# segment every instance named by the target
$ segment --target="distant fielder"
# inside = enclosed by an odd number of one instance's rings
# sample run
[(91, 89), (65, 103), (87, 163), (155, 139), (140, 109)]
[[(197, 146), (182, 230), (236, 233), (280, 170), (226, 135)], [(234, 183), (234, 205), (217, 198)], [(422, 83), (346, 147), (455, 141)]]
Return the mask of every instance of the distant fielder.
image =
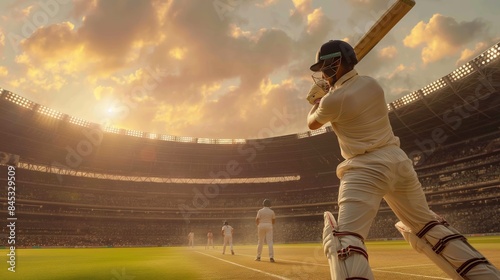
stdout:
[(194, 247), (194, 232), (192, 231), (190, 231), (188, 235), (188, 246), (190, 247)]
[(234, 255), (232, 238), (233, 236), (234, 231), (233, 227), (229, 225), (227, 221), (225, 221), (221, 231), (221, 233), (223, 236), (224, 243), (223, 244), (223, 252), (221, 253), (225, 254), (227, 244), (228, 245), (230, 246), (231, 254)]
[(269, 252), (270, 262), (275, 262), (274, 258), (273, 241), (273, 228), (275, 221), (275, 213), (271, 208), (270, 210), (271, 205), (271, 201), (268, 199), (264, 199), (263, 204), (264, 207), (257, 211), (256, 222), (258, 229), (258, 244), (256, 261), (260, 261), (261, 257), (264, 240), (266, 241), (268, 246)]
[(207, 242), (206, 249), (208, 249), (211, 245), (213, 249), (215, 249), (213, 241), (213, 234), (211, 230), (208, 230), (207, 237)]

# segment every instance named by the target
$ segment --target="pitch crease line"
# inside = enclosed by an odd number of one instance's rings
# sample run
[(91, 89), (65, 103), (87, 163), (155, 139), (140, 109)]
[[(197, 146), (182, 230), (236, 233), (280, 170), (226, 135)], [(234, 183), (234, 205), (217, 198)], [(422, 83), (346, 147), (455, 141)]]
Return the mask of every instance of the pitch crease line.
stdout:
[(404, 268), (414, 267), (427, 266), (433, 266), (436, 264), (430, 263), (426, 264), (420, 264), (410, 265), (400, 266), (384, 267), (379, 267), (375, 269), (382, 270), (387, 269)]
[(291, 280), (291, 279), (278, 275), (270, 273), (260, 270), (249, 267), (236, 263), (219, 258), (205, 253), (199, 252), (197, 250), (197, 253), (220, 260), (237, 266), (251, 270), (268, 275), (269, 276), (275, 277), (279, 279), (286, 280)]
[[(292, 263), (305, 264), (317, 266), (322, 266), (329, 267), (329, 265), (327, 264), (316, 263), (310, 262), (297, 261), (284, 259), (279, 258), (277, 261), (282, 262)], [(237, 254), (243, 256), (247, 256), (254, 257), (253, 255), (243, 254)]]
[(411, 276), (416, 276), (424, 278), (436, 279), (447, 280), (452, 280), (451, 278), (447, 278), (432, 276), (428, 276), (417, 274), (405, 273), (390, 271), (383, 270), (377, 269), (372, 269), (372, 271), (382, 272), (385, 273), (389, 273), (402, 275)]

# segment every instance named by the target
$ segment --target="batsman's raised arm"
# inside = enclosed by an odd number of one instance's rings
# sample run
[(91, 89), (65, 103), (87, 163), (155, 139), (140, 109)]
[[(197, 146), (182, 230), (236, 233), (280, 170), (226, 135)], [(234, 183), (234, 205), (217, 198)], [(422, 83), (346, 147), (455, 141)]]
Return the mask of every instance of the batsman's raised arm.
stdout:
[(314, 130), (321, 128), (324, 125), (316, 121), (315, 114), (315, 113), (319, 106), (319, 103), (316, 103), (311, 109), (308, 115), (307, 120), (308, 125), (309, 129)]

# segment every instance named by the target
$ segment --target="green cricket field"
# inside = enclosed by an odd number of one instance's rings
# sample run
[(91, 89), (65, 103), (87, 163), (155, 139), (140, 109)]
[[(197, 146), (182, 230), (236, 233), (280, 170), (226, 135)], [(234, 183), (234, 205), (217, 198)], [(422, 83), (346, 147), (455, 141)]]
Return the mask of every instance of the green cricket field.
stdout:
[[(215, 249), (205, 249), (204, 245), (192, 248), (182, 247), (93, 248), (65, 248), (15, 249), (15, 268), (9, 261), (11, 252), (7, 249), (0, 249), (3, 267), (0, 271), (0, 279), (53, 280), (61, 279), (68, 280), (135, 280), (146, 279), (150, 280), (163, 279), (257, 279), (261, 280), (272, 279), (330, 279), (329, 267), (320, 244), (275, 244), (275, 263), (269, 262), (267, 246), (264, 246), (262, 260), (259, 262), (255, 261), (256, 245), (242, 245), (234, 244), (235, 255), (223, 254), (220, 243)], [(369, 254), (369, 260), (376, 279), (402, 280), (433, 279), (451, 279), (424, 256), (416, 252), (405, 241), (372, 241), (366, 243)], [(488, 237), (468, 237), (469, 242), (489, 259), (495, 266), (500, 267), (500, 236), (490, 236)]]

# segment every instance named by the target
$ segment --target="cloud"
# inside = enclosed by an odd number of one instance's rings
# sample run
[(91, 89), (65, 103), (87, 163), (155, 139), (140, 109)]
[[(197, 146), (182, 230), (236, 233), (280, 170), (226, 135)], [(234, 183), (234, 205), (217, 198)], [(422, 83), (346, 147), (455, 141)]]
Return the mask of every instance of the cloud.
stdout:
[(5, 35), (2, 29), (0, 27), (0, 59), (3, 55), (3, 50), (5, 46)]
[(258, 0), (256, 4), (255, 2), (255, 6), (262, 8), (266, 8), (277, 3), (279, 1), (277, 0), (260, 0), (259, 2)]
[(393, 45), (386, 47), (380, 50), (378, 54), (381, 58), (385, 58), (390, 59), (394, 58), (397, 54), (398, 53), (397, 48)]
[(312, 9), (311, 0), (292, 0), (293, 4), (295, 8), (295, 12), (296, 12), (300, 14), (305, 15), (311, 12)]
[(44, 91), (55, 91), (59, 90), (68, 83), (68, 80), (75, 77), (85, 69), (86, 62), (92, 60), (83, 51), (82, 45), (74, 31), (74, 25), (68, 22), (63, 22), (36, 29), (36, 30), (31, 36), (21, 41), (20, 45), (23, 52), (16, 56), (15, 61), (23, 71), (17, 75), (27, 77), (30, 79), (17, 79), (16, 86), (23, 88), (32, 88), (31, 92)]
[(54, 24), (49, 26), (37, 29), (30, 37), (22, 41), (21, 44), (22, 49), (34, 60), (47, 62), (54, 59), (60, 59), (66, 56), (67, 53), (79, 48), (81, 44), (75, 32), (73, 32), (74, 26), (71, 22), (64, 22), (62, 23)]
[(311, 72), (310, 74), (309, 66), (314, 63), (317, 52), (321, 45), (331, 39), (331, 34), (335, 25), (334, 21), (326, 16), (322, 10), (322, 8), (317, 8), (307, 15), (307, 21), (305, 25), (302, 25), (302, 29), (299, 36), (296, 41), (293, 42), (293, 52), (294, 59), (293, 64), (289, 65), (288, 71), (291, 76), (305, 78), (309, 81)]
[(292, 2), (294, 7), (290, 12), (290, 21), (296, 24), (299, 24), (303, 22), (313, 10), (312, 7), (311, 0), (293, 0)]
[(73, 0), (73, 5), (74, 5), (72, 14), (74, 18), (78, 19), (85, 18), (86, 15), (91, 11), (96, 9), (98, 1), (94, 0)]
[(324, 27), (324, 23), (323, 18), (324, 20), (324, 15), (323, 11), (319, 8), (318, 9), (314, 9), (314, 11), (307, 15), (307, 33), (312, 34), (320, 30)]
[(388, 73), (377, 78), (378, 81), (385, 90), (387, 102), (391, 102), (396, 99), (401, 97), (413, 91), (417, 88), (417, 84), (414, 78), (414, 73), (416, 69), (415, 65), (410, 65), (398, 64), (394, 69)]
[(351, 42), (356, 42), (360, 40), (362, 36), (368, 32), (368, 31), (378, 20), (387, 10), (392, 4), (393, 1), (367, 0), (348, 0), (349, 5), (352, 7), (352, 11), (347, 20), (347, 24), (352, 28), (354, 32), (351, 32), (348, 37), (349, 37)]
[[(272, 116), (272, 110), (268, 110), (269, 103), (277, 92), (262, 86), (263, 81), (267, 81), (269, 76), (288, 65), (293, 59), (294, 44), (291, 38), (282, 30), (267, 28), (256, 30), (245, 30), (244, 25), (235, 20), (221, 20), (210, 1), (174, 1), (162, 6), (156, 1), (133, 1), (108, 4), (99, 2), (94, 6), (82, 8), (81, 16), (86, 18), (80, 27), (66, 36), (77, 35), (79, 46), (83, 46), (83, 54), (100, 62), (81, 63), (86, 66), (85, 73), (109, 68), (108, 75), (102, 72), (93, 81), (94, 90), (90, 91), (98, 102), (116, 104), (123, 113), (112, 119), (113, 124), (122, 127), (137, 127), (175, 135), (190, 135), (198, 137), (237, 137), (259, 128), (262, 124), (252, 124), (257, 120), (265, 121)], [(226, 90), (219, 88), (224, 81), (239, 80), (237, 85), (228, 85)], [(138, 29), (146, 31), (140, 32), (127, 26), (137, 20)], [(220, 122), (227, 122), (230, 128), (219, 126)], [(119, 14), (121, 18), (117, 19), (113, 14)], [(108, 91), (109, 87), (114, 88), (113, 92)], [(263, 96), (262, 89), (268, 90)], [(155, 68), (160, 72), (153, 74)], [(136, 58), (130, 59), (133, 53)]]
[(114, 87), (98, 86), (95, 88), (94, 89), (93, 94), (96, 100), (100, 100), (105, 97), (108, 96), (113, 95), (113, 93), (115, 89)]
[(161, 36), (159, 28), (160, 24), (155, 7), (152, 1), (141, 1), (127, 0), (123, 1), (115, 0), (109, 0), (105, 1), (98, 1), (96, 5), (91, 7), (85, 7), (89, 10), (86, 15), (81, 27), (78, 31), (78, 35), (85, 44), (86, 51), (100, 57), (102, 67), (107, 67), (114, 70), (123, 67), (131, 61), (130, 56), (134, 57), (133, 53), (136, 47), (141, 48), (149, 44), (155, 44)]
[(422, 47), (421, 56), (423, 63), (426, 64), (438, 61), (446, 57), (452, 57), (460, 53), (466, 44), (476, 39), (481, 34), (485, 33), (487, 25), (481, 19), (477, 19), (470, 21), (457, 22), (454, 18), (445, 16), (438, 14), (434, 14), (428, 23), (421, 21), (413, 28), (410, 34), (403, 41), (405, 46), (412, 48)]
[(5, 67), (4, 66), (0, 66), (0, 77), (7, 77), (7, 76), (9, 73), (8, 69)]
[(479, 42), (475, 44), (474, 49), (471, 49), (467, 48), (462, 51), (460, 55), (460, 57), (456, 62), (456, 66), (458, 67), (466, 63), (470, 60), (479, 55), (483, 52), (488, 48), (492, 46), (491, 45), (488, 41), (488, 43), (484, 42)]
[[(345, 22), (337, 22), (325, 8), (314, 6), (311, 0), (289, 2), (270, 0), (253, 1), (250, 11), (269, 12), (260, 8), (274, 5), (269, 10), (285, 8), (273, 22), (285, 22), (295, 16), (298, 21), (294, 27), (278, 28), (279, 24), (263, 28), (241, 7), (228, 12), (222, 20), (211, 1), (119, 1), (115, 0), (93, 1), (75, 0), (68, 18), (45, 25), (31, 34), (21, 43), (22, 51), (16, 58), (17, 67), (23, 70), (11, 77), (10, 84), (49, 93), (55, 109), (61, 108), (68, 99), (68, 92), (75, 93), (75, 100), (85, 100), (87, 107), (75, 116), (87, 119), (84, 111), (94, 111), (92, 116), (105, 116), (106, 123), (117, 127), (180, 136), (219, 138), (259, 138), (307, 131), (306, 117), (310, 107), (304, 97), (312, 82), (309, 69), (320, 46), (334, 35), (356, 42), (349, 29), (344, 28)], [(387, 93), (397, 95), (411, 87), (410, 67), (394, 60), (399, 54), (395, 44), (381, 49), (365, 59), (362, 66), (384, 74), (383, 84), (391, 87)], [(364, 14), (364, 22), (357, 21), (360, 31), (386, 9), (384, 1), (367, 0), (362, 2), (350, 0), (356, 6), (349, 18)], [(292, 15), (286, 13), (293, 2)]]

